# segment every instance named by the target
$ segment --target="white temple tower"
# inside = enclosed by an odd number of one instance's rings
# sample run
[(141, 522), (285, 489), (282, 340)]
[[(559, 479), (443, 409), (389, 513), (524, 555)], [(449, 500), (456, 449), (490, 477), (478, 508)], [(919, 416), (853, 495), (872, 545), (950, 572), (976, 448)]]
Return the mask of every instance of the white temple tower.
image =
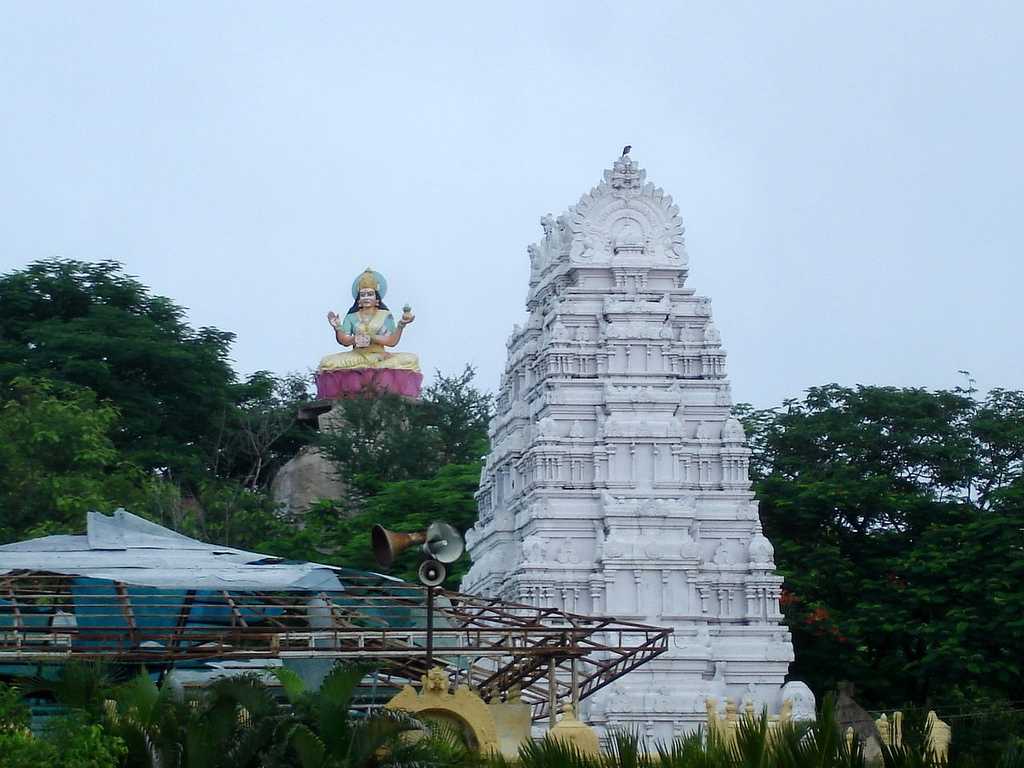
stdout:
[(748, 475), (749, 451), (741, 424), (729, 415), (732, 403), (720, 335), (712, 322), (710, 301), (688, 288), (682, 221), (671, 197), (645, 180), (645, 172), (623, 155), (593, 190), (558, 218), (542, 217), (543, 238), (528, 248), (531, 265), (526, 327), (514, 327), (490, 432), (491, 446), (477, 495), (480, 520), (466, 536), (473, 563), (461, 591), (584, 613), (604, 614), (674, 628), (670, 651), (585, 701), (582, 715), (596, 726), (637, 728), (650, 739), (668, 739), (706, 721), (705, 699), (744, 701), (776, 713), (782, 702), (781, 688), (794, 651), (778, 607), (782, 579), (774, 574), (773, 547), (763, 535)]

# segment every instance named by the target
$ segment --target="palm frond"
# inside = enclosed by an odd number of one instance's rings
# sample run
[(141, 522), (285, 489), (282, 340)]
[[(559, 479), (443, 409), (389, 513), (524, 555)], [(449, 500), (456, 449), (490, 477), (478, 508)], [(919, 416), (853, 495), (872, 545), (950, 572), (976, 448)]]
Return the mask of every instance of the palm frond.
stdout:
[(298, 674), (292, 670), (284, 667), (279, 667), (271, 670), (271, 673), (276, 677), (282, 688), (289, 702), (294, 705), (298, 703), (307, 693), (306, 685)]
[(325, 765), (327, 752), (324, 743), (313, 731), (303, 724), (296, 724), (290, 729), (287, 740), (300, 760), (301, 768), (320, 768)]

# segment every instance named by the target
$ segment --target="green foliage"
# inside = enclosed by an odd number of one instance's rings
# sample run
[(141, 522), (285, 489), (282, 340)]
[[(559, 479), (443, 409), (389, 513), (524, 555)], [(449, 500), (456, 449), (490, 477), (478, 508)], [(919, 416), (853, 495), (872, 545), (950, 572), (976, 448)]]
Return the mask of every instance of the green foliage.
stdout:
[[(451, 726), (421, 721), (401, 712), (379, 710), (366, 714), (352, 710), (353, 699), (368, 669), (342, 665), (334, 667), (317, 690), (307, 688), (298, 674), (284, 667), (274, 670), (286, 707), (281, 705), (263, 681), (253, 675), (218, 679), (202, 691), (185, 693), (167, 684), (157, 686), (145, 672), (113, 687), (103, 669), (85, 664), (55, 686), (64, 705), (83, 704), (48, 728), (43, 738), (34, 738), (24, 728), (0, 728), (0, 768), (54, 766), (177, 768), (351, 768), (435, 766), (509, 768), (505, 759), (474, 754)], [(528, 768), (869, 768), (859, 745), (849, 747), (835, 722), (833, 702), (828, 696), (816, 721), (770, 726), (766, 716), (740, 718), (732, 741), (718, 730), (691, 733), (648, 750), (636, 732), (614, 732), (600, 756), (585, 756), (573, 747), (548, 739), (521, 745), (518, 765)], [(883, 762), (870, 768), (939, 768), (937, 758), (922, 748), (924, 733), (904, 733), (908, 748), (884, 749)], [(982, 758), (953, 754), (946, 768), (1017, 768), (1024, 756), (1019, 739), (1005, 745), (998, 743)], [(9, 699), (0, 687), (0, 702)]]
[(63, 260), (40, 261), (0, 277), (0, 385), (25, 377), (44, 377), (90, 389), (102, 401), (115, 403), (123, 418), (113, 441), (128, 460), (146, 469), (160, 469), (176, 475), (189, 475), (201, 469), (215, 441), (219, 417), (228, 405), (234, 376), (228, 361), (228, 349), (234, 335), (211, 328), (191, 329), (183, 320), (185, 310), (164, 297), (152, 296), (141, 283), (123, 274), (120, 265), (109, 261), (93, 264)]
[(430, 411), (421, 403), (391, 393), (366, 390), (360, 396), (343, 399), (336, 406), (344, 422), (343, 430), (321, 435), (321, 445), (326, 455), (336, 463), (340, 477), (348, 484), (369, 493), (376, 492), (385, 482), (424, 477), (439, 467), (441, 445), (437, 432), (430, 423)]
[(446, 376), (437, 371), (434, 382), (424, 390), (422, 400), (430, 414), (428, 420), (436, 434), (440, 452), (440, 464), (462, 464), (478, 462), (488, 450), (487, 429), (493, 410), (492, 395), (477, 390), (473, 385), (475, 370), (468, 364), (461, 373), (453, 376)]
[(85, 512), (94, 509), (110, 509), (140, 498), (146, 478), (137, 468), (123, 462), (113, 442), (119, 415), (111, 406), (98, 403), (90, 391), (40, 380), (16, 379), (8, 385), (0, 404), (0, 542), (25, 537), (80, 530), (84, 526)]
[(30, 713), (28, 708), (22, 700), (19, 690), (0, 682), (0, 733), (22, 730), (28, 726), (30, 718)]
[(212, 469), (213, 474), (236, 479), (243, 486), (253, 490), (265, 487), (276, 470), (293, 456), (300, 447), (309, 443), (314, 437), (312, 430), (298, 423), (297, 414), (300, 405), (310, 400), (309, 377), (295, 374), (278, 377), (267, 371), (258, 371), (232, 388), (232, 404), (223, 412)]
[[(328, 504), (312, 510), (304, 518), (304, 528), (267, 541), (265, 545), (278, 554), (359, 568), (378, 569), (371, 555), (370, 532), (374, 524), (401, 531), (421, 530), (435, 520), (444, 520), (464, 532), (476, 522), (475, 494), (479, 481), (481, 455), (486, 449), (486, 430), (491, 411), (491, 398), (472, 387), (474, 371), (468, 367), (460, 374), (449, 378), (439, 373), (435, 384), (425, 390), (421, 402), (374, 392), (340, 402), (345, 428), (324, 438), (322, 448), (359, 492), (357, 502), (347, 499), (347, 517)], [(395, 576), (415, 581), (419, 560), (409, 556), (397, 562)], [(468, 568), (468, 557), (449, 568), (448, 584), (456, 584)]]
[(368, 672), (365, 667), (340, 665), (333, 668), (316, 692), (307, 690), (296, 674), (284, 668), (274, 671), (293, 709), (294, 717), (285, 730), (284, 741), (290, 753), (302, 768), (367, 768), (381, 764), (397, 766), (444, 765), (469, 765), (469, 754), (452, 744), (450, 738), (439, 732), (432, 733), (425, 741), (409, 742), (402, 736), (423, 730), (423, 724), (405, 713), (382, 709), (361, 718), (352, 715), (351, 704), (356, 688)]
[(754, 452), (755, 486), (767, 535), (775, 543), (778, 568), (787, 580), (783, 606), (797, 646), (793, 676), (807, 680), (819, 693), (833, 688), (840, 679), (853, 680), (867, 705), (940, 704), (956, 697), (973, 701), (1017, 699), (1024, 673), (1024, 393), (996, 390), (980, 401), (972, 392), (829, 385), (811, 389), (803, 401), (788, 401), (781, 410), (765, 412), (742, 411)]
[(0, 732), (0, 768), (41, 768), (41, 766), (57, 766), (59, 758), (56, 748), (49, 742), (36, 738), (27, 730)]
[(18, 690), (0, 683), (0, 768), (40, 768), (47, 765), (56, 768), (114, 768), (119, 765), (126, 748), (123, 743), (80, 712), (54, 719), (48, 724), (44, 738), (35, 737), (29, 730), (29, 710), (22, 701)]
[(428, 479), (446, 465), (478, 462), (487, 447), (487, 426), (491, 412), (491, 396), (480, 392), (473, 386), (474, 370), (467, 366), (460, 375), (446, 376), (438, 372), (435, 383), (425, 389), (421, 400), (415, 401), (389, 393), (367, 390), (361, 396), (340, 400), (337, 406), (344, 424), (344, 429), (322, 437), (321, 444), (327, 456), (335, 461), (343, 479), (368, 494), (378, 493), (387, 482)]
[[(284, 557), (314, 559), (324, 563), (369, 570), (380, 570), (373, 558), (370, 545), (370, 532), (373, 525), (378, 523), (395, 530), (411, 531), (424, 529), (431, 521), (444, 520), (463, 532), (474, 524), (476, 517), (474, 494), (478, 486), (480, 464), (446, 465), (432, 478), (425, 480), (408, 480), (383, 484), (378, 494), (364, 499), (361, 511), (352, 517), (342, 517), (329, 503), (313, 508), (305, 516), (302, 530), (288, 528), (281, 536), (264, 541), (261, 547)], [(420, 559), (411, 555), (398, 559), (391, 572), (400, 578), (415, 581)], [(448, 585), (456, 585), (469, 566), (468, 557), (463, 557), (449, 568)]]
[(238, 677), (216, 680), (205, 691), (184, 693), (167, 684), (158, 687), (147, 674), (143, 673), (111, 691), (111, 703), (92, 713), (101, 718), (105, 729), (126, 744), (125, 766), (148, 768), (167, 765), (182, 768), (243, 768), (260, 765), (261, 756), (273, 748), (279, 730), (287, 717), (264, 684), (252, 677)]
[(47, 725), (46, 742), (54, 748), (55, 756), (50, 764), (62, 768), (117, 768), (127, 753), (127, 748), (123, 740), (107, 731), (100, 725), (79, 714), (73, 714), (53, 721)]

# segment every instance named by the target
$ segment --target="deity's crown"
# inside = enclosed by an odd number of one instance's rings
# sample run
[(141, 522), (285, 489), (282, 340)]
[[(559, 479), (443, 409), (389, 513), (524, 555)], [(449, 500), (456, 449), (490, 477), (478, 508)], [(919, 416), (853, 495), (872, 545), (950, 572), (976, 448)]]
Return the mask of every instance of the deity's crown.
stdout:
[(352, 287), (352, 294), (354, 299), (358, 297), (359, 291), (363, 289), (374, 289), (382, 299), (385, 294), (387, 289), (387, 283), (383, 276), (378, 272), (374, 271), (371, 267), (367, 267), (354, 281)]

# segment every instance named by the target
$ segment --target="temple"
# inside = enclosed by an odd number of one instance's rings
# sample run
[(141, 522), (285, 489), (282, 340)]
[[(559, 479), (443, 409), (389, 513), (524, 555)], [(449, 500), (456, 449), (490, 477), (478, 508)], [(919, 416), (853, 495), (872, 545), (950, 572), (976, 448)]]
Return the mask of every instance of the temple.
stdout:
[(599, 728), (634, 727), (649, 740), (668, 739), (706, 722), (708, 701), (724, 711), (726, 700), (776, 713), (787, 698), (799, 715), (813, 710), (813, 696), (801, 682), (782, 688), (794, 650), (778, 607), (782, 579), (774, 573), (773, 547), (763, 534), (748, 475), (749, 452), (741, 424), (731, 416), (732, 401), (721, 337), (712, 320), (711, 303), (687, 285), (688, 263), (679, 211), (665, 191), (647, 182), (637, 163), (624, 153), (596, 187), (560, 216), (541, 218), (543, 239), (527, 248), (531, 264), (526, 323), (513, 329), (490, 430), (491, 447), (477, 493), (479, 520), (466, 537), (473, 563), (461, 591), (579, 613), (604, 614), (674, 629), (668, 652), (584, 702), (581, 716)]

